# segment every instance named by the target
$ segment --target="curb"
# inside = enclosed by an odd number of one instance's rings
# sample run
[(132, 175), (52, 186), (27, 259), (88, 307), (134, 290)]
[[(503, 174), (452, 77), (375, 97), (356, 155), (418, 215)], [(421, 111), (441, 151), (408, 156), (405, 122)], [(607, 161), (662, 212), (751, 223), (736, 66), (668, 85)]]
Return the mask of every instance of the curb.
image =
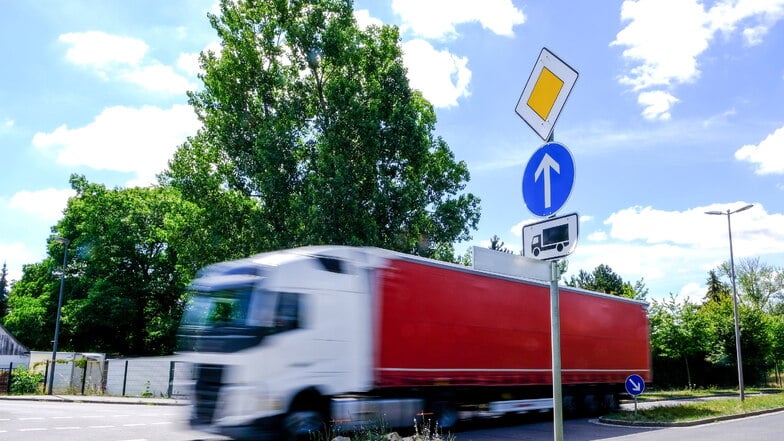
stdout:
[(680, 422), (653, 422), (631, 421), (626, 421), (601, 417), (598, 420), (600, 423), (619, 426), (642, 427), (660, 428), (663, 427), (689, 427), (717, 422), (737, 419), (756, 416), (784, 411), (784, 407), (761, 410), (740, 414), (726, 415), (722, 416), (705, 418), (697, 420)]
[(55, 395), (0, 395), (0, 400), (13, 401), (59, 402), (78, 403), (120, 404), (151, 405), (176, 406), (184, 406), (190, 403), (186, 400), (177, 399), (157, 398), (125, 397), (101, 396), (93, 396)]

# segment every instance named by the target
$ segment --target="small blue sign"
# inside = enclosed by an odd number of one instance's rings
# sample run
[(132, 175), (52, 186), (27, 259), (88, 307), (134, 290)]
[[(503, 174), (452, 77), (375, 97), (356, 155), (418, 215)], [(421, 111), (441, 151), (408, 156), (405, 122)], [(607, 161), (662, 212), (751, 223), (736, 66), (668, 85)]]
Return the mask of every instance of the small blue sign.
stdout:
[(573, 157), (567, 147), (557, 142), (550, 142), (539, 148), (532, 156), (526, 166), (522, 181), (522, 190), (525, 203), (529, 210), (535, 215), (542, 217), (547, 217), (557, 212), (566, 202), (571, 192), (575, 176), (575, 169)]
[(626, 378), (625, 385), (626, 391), (631, 395), (635, 397), (643, 393), (645, 389), (645, 383), (643, 379), (640, 375), (636, 374), (631, 374)]

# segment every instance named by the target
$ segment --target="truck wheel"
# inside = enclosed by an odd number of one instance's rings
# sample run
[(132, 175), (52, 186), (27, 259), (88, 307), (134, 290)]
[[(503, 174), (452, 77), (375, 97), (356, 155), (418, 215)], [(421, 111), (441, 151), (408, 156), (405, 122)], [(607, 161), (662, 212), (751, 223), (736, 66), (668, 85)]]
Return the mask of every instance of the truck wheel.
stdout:
[(616, 394), (611, 392), (605, 392), (602, 397), (601, 409), (602, 413), (607, 413), (615, 411), (619, 409), (619, 404), (618, 399)]
[(597, 416), (600, 412), (600, 405), (599, 401), (594, 393), (588, 392), (583, 396), (582, 403), (582, 410), (586, 416)]
[(563, 414), (567, 418), (576, 418), (579, 414), (579, 407), (577, 397), (572, 394), (568, 394), (563, 396), (562, 406)]
[(459, 419), (459, 414), (456, 407), (452, 402), (446, 401), (438, 401), (433, 403), (432, 408), (434, 415), (434, 419), (437, 424), (439, 429), (449, 429), (455, 426)]
[(289, 414), (285, 417), (283, 425), (286, 437), (290, 440), (304, 440), (313, 439), (317, 433), (325, 429), (325, 422), (321, 413), (314, 411), (297, 411)]
[(562, 251), (564, 246), (562, 246), (564, 245), (559, 243), (556, 248), (558, 252), (561, 252)]
[(534, 248), (533, 250), (533, 254), (535, 257), (539, 255), (540, 251), (540, 249), (538, 248)]

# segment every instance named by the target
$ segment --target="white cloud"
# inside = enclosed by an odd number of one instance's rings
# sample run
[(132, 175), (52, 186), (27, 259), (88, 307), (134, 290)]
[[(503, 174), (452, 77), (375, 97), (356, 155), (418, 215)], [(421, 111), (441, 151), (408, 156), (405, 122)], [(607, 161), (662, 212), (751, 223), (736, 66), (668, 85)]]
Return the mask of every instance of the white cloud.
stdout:
[(196, 85), (174, 71), (171, 67), (158, 64), (139, 68), (120, 74), (119, 77), (127, 81), (141, 86), (148, 90), (156, 92), (162, 92), (174, 94), (181, 93), (196, 89)]
[[(708, 47), (715, 34), (719, 32), (730, 35), (742, 27), (741, 33), (748, 45), (759, 44), (770, 28), (784, 16), (784, 0), (723, 0), (707, 10), (699, 0), (624, 0), (621, 9), (621, 20), (627, 23), (610, 45), (624, 47), (623, 56), (632, 63), (633, 67), (619, 79), (620, 83), (631, 87), (634, 91), (642, 93), (648, 89), (673, 88), (678, 85), (695, 81), (699, 78), (698, 58)], [(658, 100), (655, 109), (645, 102), (640, 101), (645, 107), (644, 116), (649, 119), (669, 118), (669, 110), (678, 100)]]
[(629, 74), (621, 78), (621, 83), (629, 85), (636, 91), (654, 86), (668, 86), (675, 82), (680, 83), (693, 80), (699, 75), (696, 58), (700, 54), (707, 48), (711, 33), (707, 26), (708, 20), (702, 5), (695, 0), (642, 0), (635, 2), (627, 0), (621, 6), (621, 19), (630, 23), (616, 35), (616, 39), (611, 45), (625, 46), (624, 57), (641, 64), (630, 70)]
[(75, 192), (71, 189), (58, 189), (51, 188), (47, 189), (34, 191), (21, 191), (15, 194), (8, 200), (8, 209), (16, 210), (27, 216), (32, 216), (38, 220), (46, 222), (52, 222), (60, 219), (70, 197), (74, 196)]
[(381, 20), (371, 16), (369, 11), (365, 9), (354, 11), (354, 17), (360, 29), (365, 29), (370, 26), (381, 26), (384, 24)]
[(681, 302), (687, 300), (692, 303), (699, 304), (704, 300), (706, 293), (707, 289), (705, 285), (701, 285), (697, 283), (694, 282), (684, 285), (676, 295), (676, 301)]
[(11, 132), (11, 131), (15, 124), (14, 120), (10, 118), (5, 118), (7, 119), (0, 119), (0, 135)]
[[(197, 87), (186, 78), (177, 73), (170, 67), (153, 60), (146, 58), (149, 47), (144, 41), (134, 38), (113, 35), (98, 31), (79, 32), (60, 35), (59, 40), (69, 45), (66, 54), (66, 59), (75, 64), (94, 69), (95, 73), (102, 78), (107, 80), (118, 79), (138, 85), (149, 91), (176, 94), (180, 94)], [(192, 74), (192, 70), (188, 69), (181, 56), (178, 60), (178, 66), (181, 61), (186, 68), (184, 72)]]
[(167, 110), (151, 106), (136, 108), (118, 106), (105, 109), (89, 124), (83, 127), (71, 129), (64, 124), (50, 133), (36, 133), (33, 139), (33, 145), (41, 149), (56, 151), (59, 163), (71, 166), (86, 166), (95, 169), (137, 173), (134, 184), (147, 185), (155, 182), (154, 176), (165, 168), (166, 164), (177, 147), (198, 130), (200, 123), (190, 107), (186, 105), (176, 105)]
[(587, 239), (590, 241), (595, 242), (601, 242), (606, 241), (609, 237), (605, 231), (597, 231), (588, 235)]
[(456, 106), (459, 98), (469, 96), (468, 86), (470, 82), (472, 74), (467, 65), (468, 61), (467, 57), (459, 57), (447, 51), (437, 51), (431, 44), (424, 40), (416, 39), (403, 43), (403, 60), (408, 70), (408, 77), (412, 88), (420, 90), (425, 98), (436, 107), (445, 107)]
[(784, 126), (767, 136), (759, 145), (745, 145), (735, 152), (736, 159), (749, 162), (757, 165), (756, 173), (761, 175), (770, 174), (784, 174)]
[(773, 25), (784, 17), (784, 0), (723, 0), (709, 10), (711, 29), (727, 34), (731, 34), (741, 27), (741, 32), (748, 45), (752, 46), (760, 43)]
[(200, 72), (199, 57), (200, 53), (184, 53), (180, 55), (176, 63), (177, 68), (186, 73), (192, 76), (196, 76)]
[[(705, 211), (724, 211), (728, 208), (737, 209), (747, 204), (743, 201), (729, 203), (713, 204), (681, 211), (671, 211), (656, 209), (652, 207), (633, 207), (624, 209), (610, 215), (603, 223), (610, 230), (608, 235), (603, 228), (592, 232), (581, 225), (581, 236), (589, 238), (579, 242), (574, 253), (568, 257), (570, 269), (566, 276), (576, 275), (580, 270), (591, 271), (602, 263), (608, 265), (626, 281), (635, 281), (642, 278), (651, 290), (651, 297), (660, 298), (672, 292), (693, 299), (700, 299), (704, 294), (704, 282), (708, 271), (729, 259), (729, 248), (726, 216), (706, 216)], [(780, 227), (784, 222), (784, 214), (767, 213), (763, 206), (756, 204), (752, 209), (731, 216), (734, 259), (757, 257), (781, 260), (784, 243), (784, 235)]]
[(3, 260), (1, 264), (6, 262), (8, 273), (8, 277), (9, 281), (17, 281), (21, 279), (23, 265), (40, 260), (42, 257), (40, 252), (36, 253), (32, 251), (22, 242), (16, 242), (6, 243), (0, 242), (0, 254)]
[(466, 23), (478, 22), (485, 28), (496, 34), (506, 36), (513, 36), (513, 27), (525, 22), (526, 18), (522, 11), (515, 7), (511, 0), (485, 0), (481, 2), (470, 0), (430, 0), (426, 1), (414, 0), (392, 0), (392, 10), (401, 17), (403, 23), (401, 27), (404, 31), (409, 30), (416, 35), (429, 39), (439, 39), (457, 36), (455, 26)]
[(149, 48), (144, 41), (134, 38), (117, 36), (98, 31), (79, 32), (60, 35), (59, 40), (70, 45), (66, 53), (66, 59), (75, 64), (103, 68), (115, 64), (136, 65), (140, 63), (146, 54)]
[(670, 110), (673, 104), (677, 103), (679, 100), (667, 92), (658, 90), (657, 91), (641, 92), (638, 97), (638, 102), (645, 107), (642, 114), (645, 119), (652, 120), (669, 120), (671, 117)]

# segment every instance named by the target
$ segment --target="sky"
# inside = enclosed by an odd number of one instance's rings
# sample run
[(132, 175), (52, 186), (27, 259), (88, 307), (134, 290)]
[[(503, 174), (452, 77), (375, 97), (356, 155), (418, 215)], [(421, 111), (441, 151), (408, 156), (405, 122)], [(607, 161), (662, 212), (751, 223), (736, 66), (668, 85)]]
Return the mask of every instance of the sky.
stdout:
[[(734, 260), (754, 258), (772, 266), (784, 266), (784, 0), (657, 0), (582, 2), (566, 0), (358, 0), (353, 4), (359, 25), (382, 24), (398, 25), (410, 84), (434, 105), (438, 119), (435, 133), (447, 142), (458, 160), (466, 162), (472, 177), (465, 190), (481, 198), (481, 221), (470, 242), (455, 244), (459, 255), (473, 245), (485, 246), (497, 234), (512, 251), (522, 250), (522, 226), (542, 220), (527, 209), (520, 186), (527, 162), (544, 142), (514, 111), (541, 50), (545, 47), (580, 74), (554, 126), (554, 139), (568, 148), (574, 159), (574, 186), (559, 215), (579, 214), (579, 239), (569, 261), (568, 276), (606, 263), (626, 281), (644, 280), (652, 300), (674, 295), (698, 301), (704, 296), (707, 272), (730, 258), (727, 216), (708, 216), (704, 212), (734, 210), (753, 203), (752, 208), (731, 216)], [(81, 0), (0, 1), (0, 40), (4, 50), (0, 78), (0, 261), (5, 262), (12, 280), (20, 279), (23, 265), (43, 260), (50, 234), (72, 194), (68, 180), (75, 172), (110, 188), (152, 185), (179, 144), (199, 129), (199, 123), (187, 102), (186, 91), (200, 89), (198, 55), (205, 48), (219, 49), (219, 42), (206, 17), (217, 10), (216, 0)]]

